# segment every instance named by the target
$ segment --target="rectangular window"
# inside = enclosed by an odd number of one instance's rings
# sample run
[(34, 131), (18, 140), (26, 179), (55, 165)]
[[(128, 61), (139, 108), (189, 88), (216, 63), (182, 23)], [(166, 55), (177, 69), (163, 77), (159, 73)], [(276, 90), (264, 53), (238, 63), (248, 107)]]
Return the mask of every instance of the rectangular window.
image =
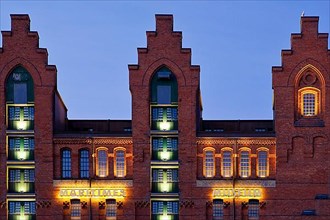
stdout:
[(80, 178), (89, 178), (89, 151), (85, 149), (81, 150), (80, 151)]
[(116, 212), (117, 208), (116, 201), (115, 199), (107, 199), (106, 202), (106, 220), (116, 220)]
[(178, 151), (177, 153), (178, 147), (178, 139), (176, 138), (153, 138), (152, 141), (152, 160), (160, 160), (164, 161), (173, 160), (177, 160), (178, 158)]
[(315, 94), (309, 93), (305, 93), (307, 94), (303, 94), (303, 115), (306, 116), (314, 116), (315, 114)]
[(116, 168), (115, 173), (116, 177), (125, 177), (125, 151), (123, 150), (118, 150), (114, 153), (116, 154), (115, 163), (116, 163), (115, 166)]
[(9, 169), (9, 173), (8, 192), (11, 193), (33, 193), (35, 190), (35, 170), (33, 169)]
[(107, 151), (105, 150), (98, 150), (98, 166), (97, 173), (99, 177), (106, 177), (108, 174), (108, 168), (107, 170), (108, 164), (108, 158)]
[(157, 121), (163, 121), (163, 108), (153, 108), (152, 111), (152, 120)]
[(152, 214), (161, 214), (159, 215), (163, 214), (164, 206), (164, 202), (152, 202)]
[(214, 175), (214, 151), (210, 150), (206, 150), (208, 151), (204, 151), (204, 173), (205, 177), (213, 177)]
[(173, 121), (177, 121), (178, 119), (177, 108), (166, 108), (166, 112), (167, 120), (168, 122)]
[[(31, 220), (35, 219), (36, 209), (35, 202), (33, 201), (9, 201), (8, 204), (8, 218), (9, 220), (23, 219), (31, 219)], [(25, 216), (22, 218), (20, 217)]]
[(232, 155), (231, 151), (224, 151), (222, 157), (222, 176), (225, 177), (231, 177), (232, 175)]
[(254, 199), (250, 199), (248, 205), (248, 219), (251, 220), (258, 220), (259, 218), (259, 201)]
[(223, 200), (221, 199), (214, 199), (213, 202), (213, 220), (223, 220), (224, 213), (223, 210)]
[(8, 160), (18, 160), (22, 161), (27, 160), (34, 160), (34, 138), (29, 138), (31, 137), (26, 138), (22, 138), (20, 137), (16, 138), (12, 137), (9, 137), (8, 140)]
[(71, 178), (71, 151), (67, 149), (66, 149), (62, 151), (62, 178)]
[(240, 176), (246, 178), (244, 177), (249, 177), (250, 173), (250, 163), (249, 152), (247, 151), (243, 151), (241, 152), (240, 165)]
[(81, 204), (79, 199), (72, 199), (71, 202), (71, 219), (77, 220), (81, 219)]
[(34, 126), (34, 106), (27, 106), (23, 107), (13, 106), (9, 106), (8, 109), (8, 129), (13, 130), (33, 130)]
[(174, 201), (172, 202), (167, 202), (167, 214), (170, 215), (174, 215), (178, 214), (179, 208), (178, 206), (178, 202)]
[(258, 154), (258, 176), (261, 177), (267, 177), (268, 173), (268, 153), (265, 151), (259, 151)]
[(152, 220), (167, 219), (175, 220), (178, 219), (179, 207), (179, 203), (176, 201), (153, 201), (152, 204)]

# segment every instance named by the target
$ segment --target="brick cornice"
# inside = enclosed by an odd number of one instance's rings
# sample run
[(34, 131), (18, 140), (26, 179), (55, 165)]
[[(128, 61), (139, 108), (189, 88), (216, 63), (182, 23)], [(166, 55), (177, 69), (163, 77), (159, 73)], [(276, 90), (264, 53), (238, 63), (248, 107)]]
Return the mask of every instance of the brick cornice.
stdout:
[(236, 144), (239, 145), (276, 145), (276, 140), (275, 138), (271, 138), (253, 139), (216, 139), (202, 138), (198, 138), (197, 140), (197, 144), (200, 145), (231, 145), (231, 146)]
[(55, 138), (54, 140), (54, 144), (60, 144), (58, 145), (65, 144), (85, 144), (89, 145), (93, 143), (96, 145), (108, 145), (112, 144), (119, 145), (128, 145), (133, 144), (132, 139), (130, 138), (93, 138), (95, 139), (89, 138)]

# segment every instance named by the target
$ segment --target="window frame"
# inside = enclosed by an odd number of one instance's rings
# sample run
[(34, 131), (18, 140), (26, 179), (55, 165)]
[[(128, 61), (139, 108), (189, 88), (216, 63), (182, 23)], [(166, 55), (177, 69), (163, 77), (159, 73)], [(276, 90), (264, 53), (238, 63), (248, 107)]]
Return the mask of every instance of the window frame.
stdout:
[(213, 207), (212, 214), (213, 220), (223, 220), (224, 216), (224, 204), (223, 199), (213, 199)]
[[(257, 176), (260, 178), (267, 178), (269, 175), (269, 149), (265, 148), (261, 148), (257, 149)], [(266, 154), (266, 169), (262, 171), (261, 170), (260, 167), (261, 166), (260, 163), (260, 156), (259, 154), (263, 152), (267, 153)], [(266, 175), (261, 175), (261, 172), (262, 172), (266, 173), (264, 174)]]
[[(123, 178), (126, 177), (127, 172), (126, 161), (127, 163), (126, 158), (126, 149), (122, 147), (118, 147), (114, 149), (114, 176), (119, 178)], [(118, 152), (123, 152), (124, 156), (123, 154), (123, 171), (122, 169), (119, 173), (118, 159)], [(120, 174), (122, 171), (122, 175)]]
[(259, 200), (255, 199), (250, 199), (248, 203), (248, 219), (251, 220), (258, 220), (260, 215), (260, 209)]
[(80, 220), (81, 218), (81, 204), (80, 199), (71, 199), (70, 202), (71, 207), (69, 208), (71, 208), (70, 213), (71, 220)]
[[(304, 87), (298, 90), (298, 111), (300, 116), (304, 118), (312, 118), (317, 117), (320, 115), (321, 111), (321, 92), (318, 88), (312, 87)], [(314, 96), (314, 114), (312, 115), (305, 115), (305, 111), (304, 104), (305, 104), (304, 97), (305, 94), (313, 94)]]
[[(233, 161), (234, 163), (233, 156), (233, 149), (229, 148), (224, 148), (222, 149), (221, 150), (221, 176), (225, 178), (232, 178), (233, 176), (233, 164), (234, 166)], [(225, 169), (225, 161), (224, 163), (225, 158), (224, 155), (226, 152), (230, 152), (230, 174), (231, 175), (227, 176), (225, 171), (229, 169)]]
[[(87, 179), (90, 178), (90, 153), (89, 149), (85, 148), (83, 148), (79, 150), (79, 178), (83, 179)], [(82, 159), (87, 159), (87, 169), (82, 169), (85, 168), (82, 164), (83, 162), (85, 165), (86, 161), (82, 161)], [(87, 152), (87, 157), (82, 157), (82, 152)], [(82, 173), (82, 172), (86, 172), (87, 174), (87, 176), (83, 176)]]
[[(203, 176), (206, 178), (213, 178), (215, 175), (216, 168), (215, 167), (215, 149), (211, 147), (207, 147), (203, 149)], [(208, 163), (211, 163), (207, 161), (207, 153), (210, 152), (212, 153), (212, 164), (213, 165), (208, 167)]]
[[(72, 150), (69, 148), (62, 148), (61, 151), (61, 178), (65, 179), (69, 179), (72, 178)], [(69, 163), (69, 169), (64, 169), (66, 168), (64, 162), (65, 162), (64, 159), (69, 159), (69, 162), (66, 163)], [(67, 158), (64, 157), (64, 152), (69, 152), (69, 157)], [(65, 172), (69, 172), (69, 175), (64, 175)]]
[(115, 199), (106, 199), (106, 220), (116, 220), (117, 214), (117, 204)]
[[(96, 164), (96, 176), (99, 177), (103, 178), (108, 177), (109, 173), (109, 160), (108, 149), (104, 147), (99, 147), (101, 148), (97, 148), (96, 153), (97, 151)], [(100, 151), (105, 151), (106, 160), (105, 163), (105, 175), (100, 175)]]
[[(247, 148), (241, 148), (239, 151), (239, 177), (244, 178), (249, 178), (251, 175), (251, 149)], [(248, 153), (247, 158), (244, 159), (248, 159), (247, 163), (246, 161), (242, 161), (243, 159), (242, 154), (243, 152), (247, 152)], [(242, 165), (244, 162), (244, 167), (246, 167), (245, 164), (249, 165), (247, 167), (247, 175), (245, 176), (246, 171), (241, 168), (243, 167)]]

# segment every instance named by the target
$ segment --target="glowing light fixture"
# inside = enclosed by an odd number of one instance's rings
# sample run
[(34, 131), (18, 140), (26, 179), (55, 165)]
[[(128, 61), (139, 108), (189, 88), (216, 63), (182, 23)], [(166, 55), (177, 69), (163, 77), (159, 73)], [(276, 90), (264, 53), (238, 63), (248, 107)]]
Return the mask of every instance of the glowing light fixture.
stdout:
[(23, 160), (27, 159), (27, 152), (22, 151), (18, 151), (17, 153), (18, 159), (22, 161)]
[(166, 131), (171, 129), (170, 128), (171, 124), (168, 122), (163, 122), (165, 121), (159, 123), (161, 124), (159, 124), (160, 130)]
[(170, 159), (170, 152), (168, 152), (164, 150), (164, 151), (160, 153), (161, 159), (161, 160), (166, 161)]
[(17, 129), (20, 130), (26, 130), (27, 126), (27, 122), (25, 121), (19, 120), (21, 121), (17, 122)]
[(165, 182), (161, 183), (161, 192), (165, 192), (163, 193), (169, 192), (170, 185), (171, 184), (167, 183), (167, 181), (163, 181)]
[(171, 216), (168, 216), (167, 213), (165, 213), (159, 218), (162, 220), (171, 220)]

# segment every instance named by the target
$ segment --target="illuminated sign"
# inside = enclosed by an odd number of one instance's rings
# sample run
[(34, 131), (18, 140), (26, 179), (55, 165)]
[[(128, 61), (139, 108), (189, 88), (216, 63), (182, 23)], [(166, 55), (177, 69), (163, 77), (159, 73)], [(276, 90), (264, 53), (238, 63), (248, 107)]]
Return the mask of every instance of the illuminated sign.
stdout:
[(213, 192), (213, 197), (216, 198), (260, 198), (262, 195), (262, 190), (259, 188), (221, 188), (219, 189), (214, 189)]
[(62, 197), (66, 197), (75, 198), (79, 197), (79, 198), (83, 197), (94, 198), (104, 197), (111, 198), (121, 197), (125, 197), (125, 190), (123, 189), (103, 188), (61, 188), (60, 191), (59, 196)]

